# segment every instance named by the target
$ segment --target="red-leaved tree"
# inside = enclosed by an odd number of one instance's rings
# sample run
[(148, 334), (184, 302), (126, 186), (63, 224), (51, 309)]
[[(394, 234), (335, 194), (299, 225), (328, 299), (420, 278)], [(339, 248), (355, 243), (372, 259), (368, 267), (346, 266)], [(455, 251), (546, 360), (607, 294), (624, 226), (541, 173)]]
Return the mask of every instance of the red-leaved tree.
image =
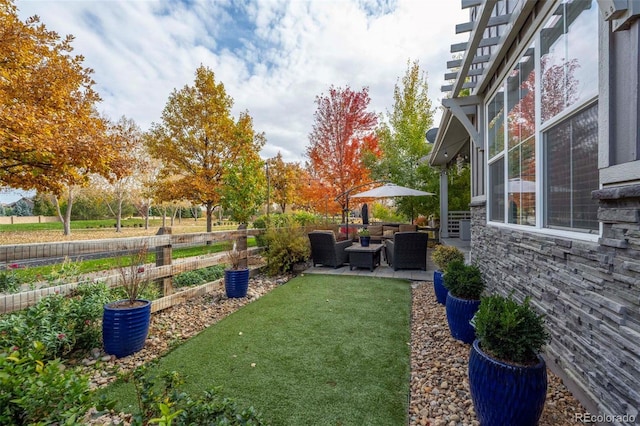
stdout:
[[(363, 163), (363, 155), (367, 152), (378, 152), (378, 143), (374, 130), (377, 124), (377, 117), (375, 113), (367, 111), (370, 100), (367, 87), (357, 92), (348, 87), (344, 89), (331, 86), (327, 95), (316, 96), (317, 109), (314, 115), (313, 129), (309, 136), (310, 144), (306, 152), (310, 160), (309, 166), (331, 195), (335, 197), (353, 187), (370, 181), (370, 173)], [(346, 206), (346, 200), (345, 197), (339, 200), (343, 210)]]

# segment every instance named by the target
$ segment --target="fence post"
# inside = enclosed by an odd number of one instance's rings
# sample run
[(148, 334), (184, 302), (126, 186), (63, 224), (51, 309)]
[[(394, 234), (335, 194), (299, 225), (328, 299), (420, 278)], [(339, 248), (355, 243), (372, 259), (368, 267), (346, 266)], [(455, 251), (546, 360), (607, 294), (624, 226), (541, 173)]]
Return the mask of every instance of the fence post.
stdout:
[(239, 261), (239, 265), (238, 266), (240, 269), (247, 268), (248, 264), (247, 257), (247, 224), (242, 223), (238, 227), (238, 231), (244, 231), (239, 234), (236, 240), (236, 250), (241, 251), (241, 257)]
[[(165, 246), (156, 246), (156, 266), (163, 266), (172, 264), (172, 247), (170, 243)], [(172, 283), (172, 277), (168, 276), (160, 279), (159, 281), (162, 285), (163, 292), (163, 296), (167, 296), (173, 294), (174, 291)], [(169, 235), (173, 233), (171, 227), (160, 227), (156, 235)]]

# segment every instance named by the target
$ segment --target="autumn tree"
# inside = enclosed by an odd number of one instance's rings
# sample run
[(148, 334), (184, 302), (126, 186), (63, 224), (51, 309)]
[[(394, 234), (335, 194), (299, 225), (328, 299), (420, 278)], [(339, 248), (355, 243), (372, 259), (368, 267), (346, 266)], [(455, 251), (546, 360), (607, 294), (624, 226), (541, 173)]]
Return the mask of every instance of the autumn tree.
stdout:
[[(310, 160), (310, 167), (327, 188), (334, 198), (353, 187), (366, 182), (370, 180), (369, 171), (364, 165), (363, 160), (365, 153), (377, 153), (377, 138), (375, 134), (377, 119), (375, 113), (367, 111), (370, 101), (368, 87), (357, 92), (348, 87), (344, 89), (331, 86), (327, 95), (322, 94), (316, 97), (317, 110), (314, 114), (314, 123), (309, 138), (310, 144), (306, 152)], [(344, 196), (340, 201), (342, 208), (346, 209), (346, 200)], [(345, 217), (343, 212), (343, 222)]]
[(108, 160), (109, 170), (105, 177), (97, 175), (94, 179), (95, 183), (104, 195), (104, 201), (112, 216), (116, 217), (116, 232), (121, 232), (121, 225), (124, 203), (130, 200), (131, 195), (143, 185), (139, 178), (147, 167), (146, 153), (142, 141), (142, 131), (134, 121), (123, 116), (116, 122), (109, 125), (107, 137), (114, 153)]
[[(196, 71), (194, 84), (172, 92), (162, 114), (162, 122), (153, 124), (145, 138), (150, 154), (163, 162), (160, 179), (172, 178), (170, 192), (173, 198), (205, 206), (208, 233), (212, 228), (212, 214), (214, 207), (223, 203), (232, 206), (235, 201), (244, 203), (262, 197), (264, 192), (264, 174), (259, 172), (263, 163), (257, 155), (264, 143), (264, 135), (254, 131), (251, 117), (243, 111), (236, 121), (231, 115), (233, 99), (225, 93), (224, 84), (216, 82), (214, 72), (201, 65)], [(242, 193), (250, 198), (240, 198)]]
[[(58, 215), (63, 223), (65, 236), (70, 234), (70, 217), (75, 189), (86, 184), (91, 173), (106, 173), (108, 167), (106, 163), (112, 152), (104, 137), (105, 123), (95, 110), (95, 105), (100, 99), (98, 93), (93, 90), (92, 69), (82, 67), (83, 56), (72, 56), (72, 36), (67, 36), (63, 39), (55, 32), (47, 30), (36, 16), (23, 22), (19, 20), (15, 6), (11, 0), (0, 0), (0, 116), (0, 185), (51, 194), (55, 197)], [(66, 208), (60, 208), (62, 197)]]
[(279, 151), (276, 157), (266, 160), (267, 166), (267, 178), (270, 194), (269, 193), (270, 201), (277, 204), (283, 214), (286, 210), (286, 207), (295, 204), (300, 194), (304, 178), (302, 174), (302, 169), (299, 164), (286, 162), (282, 159), (282, 155)]
[[(439, 177), (437, 172), (429, 167), (423, 159), (430, 151), (432, 147), (425, 142), (425, 133), (433, 124), (433, 110), (428, 95), (427, 74), (421, 71), (417, 61), (408, 61), (406, 71), (401, 81), (397, 82), (394, 89), (394, 109), (386, 114), (386, 120), (382, 122), (378, 130), (380, 151), (384, 154), (378, 159), (368, 158), (366, 162), (371, 168), (374, 179), (388, 179), (398, 185), (434, 192), (433, 185), (437, 185)], [(405, 197), (397, 201), (398, 211), (410, 218), (420, 211), (424, 212), (437, 211), (437, 197)]]
[(8, 0), (0, 0), (0, 83), (0, 184), (12, 187), (60, 194), (68, 183), (59, 178), (69, 174), (76, 176), (92, 169), (104, 171), (104, 139), (100, 136), (104, 130), (103, 120), (95, 113), (95, 104), (101, 99), (93, 89), (92, 70), (82, 66), (83, 56), (71, 56), (73, 36), (68, 36), (62, 40), (56, 32), (47, 30), (37, 17), (29, 18), (25, 23), (19, 20), (15, 6)]

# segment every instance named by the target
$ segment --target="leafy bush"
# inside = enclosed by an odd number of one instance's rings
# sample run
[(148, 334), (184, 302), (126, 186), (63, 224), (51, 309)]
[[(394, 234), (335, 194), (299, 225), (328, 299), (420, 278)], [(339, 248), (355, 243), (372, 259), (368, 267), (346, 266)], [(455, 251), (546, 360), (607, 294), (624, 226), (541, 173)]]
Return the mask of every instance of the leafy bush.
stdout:
[(239, 407), (234, 400), (222, 396), (222, 388), (218, 387), (205, 391), (202, 397), (195, 399), (180, 390), (183, 380), (181, 376), (175, 371), (161, 373), (159, 377), (148, 374), (146, 368), (142, 367), (125, 378), (126, 381), (132, 381), (138, 394), (139, 412), (134, 414), (132, 425), (142, 425), (150, 423), (188, 425), (261, 425), (265, 424), (253, 407), (246, 409)]
[(308, 238), (303, 229), (298, 225), (293, 224), (288, 228), (269, 228), (266, 234), (267, 247), (265, 251), (265, 256), (268, 264), (267, 271), (269, 275), (276, 275), (280, 273), (284, 273), (292, 270), (294, 264), (308, 260), (310, 253), (310, 248)]
[(213, 266), (196, 270), (184, 272), (174, 277), (173, 284), (176, 288), (199, 285), (208, 282), (214, 281), (220, 278), (224, 275), (224, 265), (216, 265)]
[(436, 246), (432, 254), (432, 259), (434, 263), (435, 263), (439, 270), (443, 271), (447, 269), (448, 264), (453, 261), (457, 261), (464, 262), (464, 254), (457, 247), (453, 246), (443, 245), (441, 244)]
[[(253, 223), (253, 228), (256, 229), (266, 229), (267, 225), (266, 216), (261, 216), (257, 218), (256, 218)], [(256, 235), (255, 237), (256, 241), (256, 245), (259, 247), (263, 247), (267, 244), (266, 243), (264, 235)]]
[(20, 281), (16, 275), (13, 269), (9, 268), (11, 269), (0, 271), (0, 293), (12, 293), (17, 291), (20, 287)]
[(36, 342), (23, 350), (14, 348), (0, 352), (0, 424), (9, 425), (44, 424), (80, 424), (82, 417), (91, 405), (88, 379), (84, 376), (78, 376), (71, 370), (66, 370), (60, 360), (46, 361), (46, 348), (42, 343)]
[(481, 273), (478, 267), (474, 265), (465, 265), (463, 261), (454, 260), (448, 264), (447, 268), (443, 277), (443, 281), (444, 285), (452, 295), (458, 298), (472, 300), (479, 300), (485, 286)]
[(537, 356), (550, 337), (544, 326), (544, 317), (537, 314), (531, 305), (528, 296), (521, 305), (510, 296), (506, 297), (498, 295), (493, 295), (481, 298), (481, 304), (472, 321), (475, 328), (476, 336), (480, 342), (481, 348), (487, 353), (497, 359), (508, 362), (527, 365), (537, 363)]
[(37, 304), (18, 312), (0, 316), (0, 347), (15, 347), (20, 348), (29, 346), (31, 342), (38, 341), (42, 343), (44, 348), (45, 358), (50, 359), (67, 354), (77, 349), (88, 349), (101, 346), (101, 328), (100, 323), (104, 304), (110, 301), (109, 291), (105, 284), (91, 284), (85, 283), (79, 285), (76, 291), (68, 297), (53, 295), (42, 298)]

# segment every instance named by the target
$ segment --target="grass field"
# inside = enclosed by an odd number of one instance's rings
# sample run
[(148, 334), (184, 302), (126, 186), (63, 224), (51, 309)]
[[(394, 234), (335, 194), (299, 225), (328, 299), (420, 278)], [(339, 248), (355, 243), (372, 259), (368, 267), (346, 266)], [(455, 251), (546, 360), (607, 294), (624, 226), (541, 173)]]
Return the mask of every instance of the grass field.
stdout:
[[(63, 228), (60, 222), (49, 223), (17, 224), (0, 224), (0, 245), (80, 240), (135, 237), (156, 235), (162, 224), (162, 219), (152, 219), (148, 230), (143, 227), (144, 220), (137, 218), (123, 220), (122, 232), (116, 232), (113, 219), (84, 221), (71, 221), (71, 235), (67, 236), (63, 235)], [(176, 220), (172, 228), (173, 234), (202, 232), (206, 232), (206, 219), (201, 218), (196, 221), (191, 219)], [(222, 224), (213, 226), (213, 231), (220, 231), (237, 229), (237, 225), (229, 221)], [(165, 226), (171, 226), (168, 220)]]
[[(178, 371), (187, 378), (184, 390), (194, 395), (221, 384), (224, 395), (236, 399), (241, 406), (252, 406), (262, 413), (269, 424), (280, 425), (399, 425), (406, 424), (410, 367), (410, 312), (411, 306), (410, 283), (400, 280), (370, 279), (306, 275), (292, 280), (255, 302), (251, 303), (177, 348), (160, 360), (154, 371)], [(105, 395), (118, 400), (120, 409), (134, 409), (135, 395), (131, 384), (119, 382), (106, 388)]]

